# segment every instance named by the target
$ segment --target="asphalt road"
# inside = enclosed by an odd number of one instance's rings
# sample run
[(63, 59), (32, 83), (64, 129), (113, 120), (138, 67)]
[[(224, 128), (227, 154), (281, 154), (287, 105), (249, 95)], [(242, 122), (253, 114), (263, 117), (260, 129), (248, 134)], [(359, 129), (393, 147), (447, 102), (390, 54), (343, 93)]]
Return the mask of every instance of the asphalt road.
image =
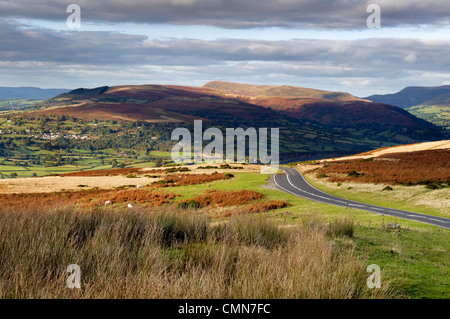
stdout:
[(278, 174), (273, 175), (273, 179), (278, 189), (300, 197), (323, 203), (349, 208), (363, 210), (378, 214), (389, 216), (393, 216), (401, 218), (425, 223), (444, 228), (450, 229), (450, 218), (437, 217), (423, 214), (400, 210), (363, 203), (334, 196), (324, 192), (316, 188), (309, 184), (298, 170), (291, 168), (284, 168), (280, 168), (285, 171), (286, 175), (282, 174)]

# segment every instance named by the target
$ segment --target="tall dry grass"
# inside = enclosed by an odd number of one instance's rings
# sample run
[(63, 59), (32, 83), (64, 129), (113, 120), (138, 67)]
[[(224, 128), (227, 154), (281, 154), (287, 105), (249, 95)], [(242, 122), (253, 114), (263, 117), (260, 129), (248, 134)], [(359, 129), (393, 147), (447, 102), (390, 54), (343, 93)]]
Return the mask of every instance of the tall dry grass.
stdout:
[[(280, 227), (263, 216), (234, 216), (227, 221), (212, 223), (206, 216), (184, 211), (171, 211), (167, 208), (160, 208), (152, 211), (141, 209), (121, 210), (104, 209), (82, 214), (66, 208), (45, 213), (0, 211), (0, 298), (361, 298), (390, 296), (388, 290), (369, 290), (366, 286), (367, 275), (363, 262), (356, 257), (352, 249), (339, 247), (327, 234), (326, 229), (300, 225), (293, 227)], [(81, 289), (70, 289), (66, 287), (67, 276), (66, 269), (69, 264), (78, 264), (81, 269)]]

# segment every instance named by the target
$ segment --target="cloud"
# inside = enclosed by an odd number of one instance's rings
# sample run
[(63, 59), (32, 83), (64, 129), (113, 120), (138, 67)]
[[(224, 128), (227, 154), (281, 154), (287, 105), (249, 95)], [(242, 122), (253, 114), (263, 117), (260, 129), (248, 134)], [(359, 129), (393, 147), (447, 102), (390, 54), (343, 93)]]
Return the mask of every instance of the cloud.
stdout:
[[(35, 28), (27, 28), (22, 25), (0, 23), (0, 36), (2, 43), (0, 50), (0, 61), (9, 62), (30, 61), (69, 64), (100, 65), (119, 65), (202, 66), (244, 61), (277, 62), (280, 66), (289, 65), (284, 72), (299, 72), (315, 74), (322, 76), (346, 76), (350, 74), (366, 72), (373, 74), (400, 74), (406, 71), (440, 71), (448, 69), (447, 58), (450, 54), (450, 40), (392, 39), (387, 38), (354, 40), (327, 40), (307, 39), (274, 41), (262, 40), (233, 39), (211, 40), (185, 39), (151, 40), (144, 36), (109, 32), (67, 31), (57, 31)], [(421, 63), (413, 63), (418, 61), (418, 55)]]
[(403, 59), (407, 62), (410, 63), (415, 63), (417, 60), (417, 55), (413, 52), (409, 54)]
[(164, 83), (199, 85), (213, 79), (262, 84), (287, 84), (332, 90), (347, 91), (361, 95), (368, 95), (411, 85), (438, 85), (450, 78), (448, 60), (450, 53), (450, 40), (391, 39), (387, 38), (354, 40), (328, 40), (306, 39), (273, 41), (265, 40), (233, 39), (213, 40), (183, 39), (151, 40), (145, 36), (110, 32), (70, 31), (57, 31), (40, 28), (32, 28), (23, 24), (0, 21), (0, 37), (2, 41), (0, 48), (0, 85), (8, 86), (21, 85), (36, 85), (48, 87), (62, 86), (69, 88), (119, 84)]
[[(152, 23), (162, 23), (188, 25), (208, 25), (226, 28), (295, 27), (307, 27), (319, 29), (327, 28), (336, 29), (365, 29), (368, 15), (366, 9), (368, 4), (375, 3), (381, 7), (383, 27), (414, 25), (430, 25), (437, 26), (448, 25), (450, 21), (450, 2), (446, 0), (398, 0), (394, 1), (388, 0), (367, 1), (355, 0), (331, 0), (327, 1), (307, 0), (157, 0), (149, 1), (145, 0), (77, 0), (76, 2), (81, 8), (83, 21)], [(40, 19), (58, 21), (64, 21), (67, 17), (66, 8), (69, 2), (60, 0), (42, 0), (38, 1), (20, 0), (0, 1), (0, 11), (3, 17)]]

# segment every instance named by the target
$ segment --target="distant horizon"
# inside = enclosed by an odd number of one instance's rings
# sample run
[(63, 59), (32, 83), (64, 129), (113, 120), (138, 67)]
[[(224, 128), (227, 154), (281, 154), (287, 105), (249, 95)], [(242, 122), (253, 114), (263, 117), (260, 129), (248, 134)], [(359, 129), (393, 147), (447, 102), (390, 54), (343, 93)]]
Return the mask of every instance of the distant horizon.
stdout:
[(226, 82), (246, 85), (269, 86), (289, 86), (303, 88), (307, 89), (320, 90), (331, 92), (339, 92), (348, 93), (356, 97), (361, 98), (368, 97), (374, 95), (381, 95), (398, 93), (404, 89), (409, 88), (415, 87), (428, 88), (450, 86), (450, 84), (443, 85), (437, 86), (419, 85), (413, 85), (407, 86), (397, 91), (392, 91), (384, 93), (374, 93), (363, 96), (359, 96), (352, 93), (348, 91), (336, 91), (324, 89), (320, 89), (313, 87), (298, 86), (289, 84), (279, 84), (275, 85), (267, 84), (259, 84), (247, 83), (228, 81), (214, 80), (209, 81), (201, 85), (188, 85), (172, 83), (151, 83), (129, 84), (100, 85), (98, 86), (85, 86), (70, 88), (61, 88), (49, 87), (49, 88), (34, 86), (0, 86), (0, 88), (13, 88), (11, 89), (25, 88), (47, 90), (65, 90), (69, 92), (80, 88), (87, 89), (91, 89), (104, 86), (112, 87), (119, 86), (135, 86), (154, 85), (158, 85), (195, 87), (202, 87), (210, 82)]

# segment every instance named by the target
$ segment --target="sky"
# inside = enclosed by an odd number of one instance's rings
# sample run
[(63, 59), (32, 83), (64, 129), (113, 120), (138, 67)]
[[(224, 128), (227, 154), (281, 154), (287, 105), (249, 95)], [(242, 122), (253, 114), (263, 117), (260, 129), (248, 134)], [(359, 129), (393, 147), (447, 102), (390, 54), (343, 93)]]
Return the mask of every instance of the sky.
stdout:
[[(199, 86), (213, 80), (229, 81), (250, 84), (289, 85), (333, 91), (345, 91), (360, 97), (376, 94), (394, 93), (408, 86), (436, 86), (450, 84), (450, 0), (377, 0), (373, 1), (349, 0), (178, 0), (14, 0), (0, 1), (0, 86), (34, 86), (44, 88), (85, 88), (109, 85), (142, 84), (171, 84)], [(369, 28), (367, 21), (373, 12), (366, 10), (371, 3), (380, 7), (380, 28)], [(80, 28), (71, 28), (73, 10), (66, 10), (71, 3), (80, 7)]]

